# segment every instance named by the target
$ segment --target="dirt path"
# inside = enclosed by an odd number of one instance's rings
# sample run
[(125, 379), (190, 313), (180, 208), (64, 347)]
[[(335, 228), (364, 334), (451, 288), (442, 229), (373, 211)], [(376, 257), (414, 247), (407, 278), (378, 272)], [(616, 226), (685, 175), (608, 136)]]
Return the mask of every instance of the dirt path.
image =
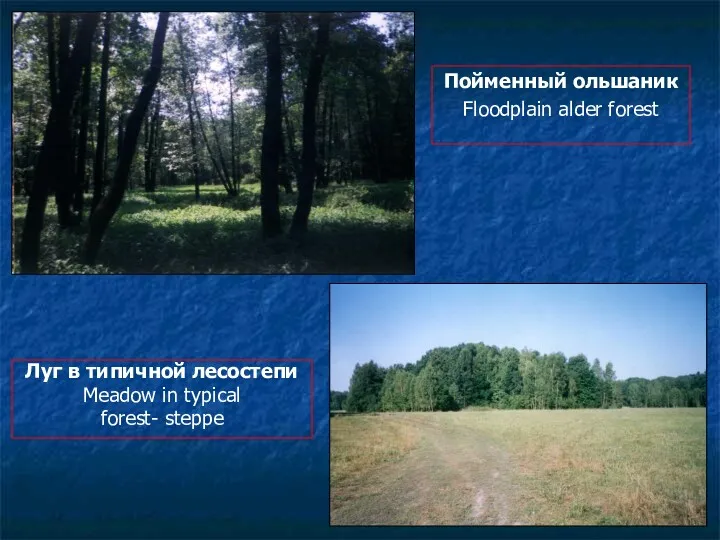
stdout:
[(337, 505), (331, 512), (332, 525), (508, 525), (519, 524), (513, 518), (511, 471), (507, 455), (500, 448), (477, 432), (459, 424), (456, 418), (443, 419), (442, 423), (430, 417), (414, 418), (404, 416), (399, 420), (421, 429), (422, 438), (418, 447), (398, 462), (387, 464), (367, 474), (360, 485), (338, 488), (333, 498)]

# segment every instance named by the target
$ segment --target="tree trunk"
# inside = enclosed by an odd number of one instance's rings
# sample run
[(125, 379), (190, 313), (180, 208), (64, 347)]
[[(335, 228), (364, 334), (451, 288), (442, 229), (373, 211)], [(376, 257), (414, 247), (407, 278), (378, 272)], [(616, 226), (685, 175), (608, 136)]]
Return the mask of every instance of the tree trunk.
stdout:
[(284, 186), (285, 194), (293, 194), (291, 176), (291, 165), (286, 150), (285, 140), (281, 132), (278, 149), (280, 166), (279, 171), (279, 184)]
[(191, 90), (193, 103), (198, 122), (198, 129), (200, 132), (213, 167), (218, 177), (225, 188), (229, 196), (233, 197), (238, 194), (229, 183), (225, 177), (221, 168), (213, 152), (205, 129), (200, 110), (198, 106), (194, 91)]
[[(184, 54), (181, 57), (181, 77), (183, 89), (185, 95), (187, 112), (190, 128), (190, 137), (192, 156), (192, 171), (194, 179), (195, 191), (195, 197), (196, 203), (200, 198), (200, 182), (199, 155), (197, 145), (197, 132), (194, 119), (193, 106), (193, 90), (189, 77)], [(178, 24), (177, 31), (181, 47), (181, 52), (184, 52), (184, 43), (182, 39), (182, 28)]]
[(104, 158), (103, 181), (103, 193), (105, 188), (108, 183), (107, 165), (109, 162), (109, 143), (108, 145), (110, 134), (110, 123), (106, 118), (105, 142), (104, 149)]
[(327, 186), (326, 175), (326, 170), (325, 166), (326, 162), (326, 139), (328, 131), (327, 127), (328, 109), (328, 89), (326, 84), (323, 98), (323, 102), (321, 116), (321, 127), (320, 140), (317, 164), (317, 186), (323, 188)]
[(153, 161), (151, 165), (151, 183), (154, 191), (157, 187), (161, 161), (161, 151), (163, 143), (163, 131), (162, 127), (163, 123), (163, 118), (161, 114), (162, 98), (161, 93), (158, 93), (155, 114), (156, 115), (155, 122), (156, 124), (154, 138), (154, 142)]
[(370, 148), (370, 152), (375, 166), (375, 182), (380, 183), (383, 181), (380, 162), (380, 150), (378, 142), (378, 136), (376, 122), (376, 116), (372, 106), (370, 86), (366, 78), (365, 81), (365, 92), (368, 121), (368, 144)]
[[(197, 128), (201, 135), (213, 167), (218, 177), (221, 181), (229, 196), (236, 196), (237, 192), (224, 176), (223, 171), (218, 162), (214, 154), (205, 130), (200, 109), (198, 105), (194, 88), (194, 82), (190, 75), (186, 62), (187, 55), (184, 42), (182, 25), (178, 23), (176, 30), (180, 47), (181, 69), (181, 77), (187, 103), (188, 113), (191, 119), (191, 131), (195, 130), (192, 120), (193, 107), (197, 118), (198, 124)], [(196, 180), (196, 200), (199, 200), (199, 171)], [(197, 159), (194, 160), (199, 163)]]
[(336, 131), (336, 119), (334, 113), (334, 104), (335, 98), (334, 93), (331, 96), (329, 108), (329, 130), (327, 144), (327, 156), (326, 175), (328, 183), (332, 181), (333, 175), (333, 167), (332, 169), (334, 146), (333, 142)]
[(279, 208), (279, 177), (280, 155), (279, 149), (282, 144), (282, 58), (280, 43), (280, 34), (282, 21), (280, 13), (265, 13), (266, 52), (267, 58), (266, 77), (265, 118), (262, 140), (261, 169), (261, 210), (263, 234), (267, 237), (277, 236), (282, 233), (282, 226)]
[[(89, 150), (89, 159), (92, 164), (93, 172), (96, 165), (95, 158), (94, 159), (96, 149), (95, 132), (94, 130), (88, 130)], [(90, 178), (87, 176), (84, 188), (85, 190), (85, 195), (90, 194)], [(95, 119), (91, 118), (89, 120), (89, 124), (93, 124)]]
[(122, 151), (122, 146), (124, 135), (123, 128), (124, 130), (124, 114), (121, 112), (118, 117), (118, 123), (117, 128), (118, 126), (117, 141), (117, 149), (116, 162), (119, 162), (121, 157)]
[(88, 13), (83, 15), (79, 24), (72, 56), (68, 66), (67, 76), (57, 96), (56, 105), (51, 108), (40, 153), (34, 175), (22, 236), (20, 251), (20, 264), (22, 273), (36, 273), (38, 268), (40, 241), (48, 195), (48, 190), (56, 175), (63, 173), (62, 164), (65, 159), (63, 155), (63, 139), (67, 140), (72, 119), (71, 115), (73, 99), (80, 82), (82, 68), (91, 52), (92, 38), (99, 19), (99, 13)]
[[(72, 124), (70, 138), (70, 147), (71, 151), (69, 152), (67, 166), (70, 173), (70, 178), (67, 180), (69, 185), (76, 186), (78, 170), (77, 169), (77, 153), (79, 134), (81, 126), (81, 111), (77, 100), (74, 101), (72, 113)], [(71, 195), (70, 202), (71, 208), (74, 202), (74, 190)]]
[(152, 117), (150, 121), (150, 144), (149, 153), (146, 157), (147, 177), (145, 187), (145, 191), (149, 193), (154, 192), (156, 188), (156, 156), (158, 152), (158, 143), (157, 143), (159, 136), (158, 130), (159, 124), (159, 116), (160, 106), (159, 99), (156, 99)]
[(312, 203), (316, 164), (316, 125), (315, 116), (323, 65), (328, 46), (330, 23), (332, 14), (328, 12), (318, 14), (318, 27), (316, 43), (312, 55), (304, 95), (302, 169), (298, 184), (298, 201), (291, 228), (291, 234), (297, 237), (302, 236), (307, 230)]
[(230, 125), (231, 151), (231, 164), (232, 184), (235, 189), (239, 189), (239, 182), (237, 166), (236, 145), (235, 121), (234, 104), (233, 73), (228, 55), (226, 52), (226, 60), (228, 72), (229, 87)]
[(103, 48), (101, 62), (101, 79), (98, 109), (98, 121), (97, 140), (94, 169), (93, 174), (93, 194), (91, 206), (91, 214), (93, 213), (103, 196), (106, 160), (107, 130), (107, 95), (109, 60), (109, 50), (111, 30), (111, 24), (112, 14), (108, 11), (105, 15), (103, 41)]
[(378, 95), (376, 91), (373, 95), (374, 111), (374, 118), (372, 135), (375, 147), (376, 155), (377, 171), (378, 181), (381, 183), (386, 183), (387, 179), (384, 168), (384, 146), (385, 144), (384, 135), (380, 125), (379, 112)]
[(192, 108), (190, 100), (188, 103), (188, 111), (190, 126), (190, 136), (192, 155), (192, 170), (194, 179), (195, 193), (195, 197), (196, 203), (200, 198), (200, 180), (199, 159), (197, 145), (197, 137)]
[(144, 122), (144, 142), (145, 146), (144, 157), (144, 181), (146, 190), (147, 192), (150, 185), (150, 172), (152, 157), (152, 127), (150, 122), (146, 115)]
[[(34, 125), (34, 95), (31, 93), (28, 105), (27, 125), (28, 125), (25, 144), (26, 148), (26, 152), (25, 167), (29, 167), (34, 165), (35, 148)], [(30, 174), (26, 173), (23, 177), (22, 183), (24, 194), (29, 197), (31, 189), (31, 183)]]
[(84, 193), (86, 189), (86, 160), (90, 103), (92, 52), (88, 57), (84, 68), (82, 90), (81, 113), (81, 123), (78, 143), (77, 164), (76, 168), (77, 174), (77, 179), (75, 188), (74, 209), (77, 214), (80, 221), (83, 219), (84, 203)]
[(169, 12), (160, 12), (153, 43), (150, 65), (144, 76), (142, 88), (128, 119), (120, 159), (107, 195), (100, 202), (90, 220), (90, 229), (85, 245), (85, 259), (88, 264), (94, 264), (96, 260), (104, 234), (112, 218), (119, 207), (123, 199), (142, 123), (161, 75), (164, 45), (169, 15)]
[(47, 41), (48, 69), (48, 79), (50, 91), (50, 101), (51, 107), (56, 104), (58, 91), (57, 74), (57, 62), (55, 50), (55, 18), (54, 14), (50, 13), (46, 15)]
[(59, 84), (61, 88), (68, 73), (68, 64), (70, 56), (70, 43), (71, 21), (71, 15), (68, 13), (60, 13), (59, 18), (58, 49), (58, 59), (57, 57)]
[(237, 194), (237, 187), (233, 182), (230, 176), (226, 163), (215, 119), (212, 107), (212, 102), (208, 91), (206, 90), (205, 95), (208, 108), (213, 136), (218, 152), (218, 159), (225, 179), (228, 185), (230, 185), (234, 194)]
[[(59, 227), (64, 228), (77, 224), (77, 219), (71, 209), (75, 190), (74, 156), (75, 152), (72, 119), (67, 128), (66, 136), (60, 142), (62, 151), (61, 160), (57, 165), (62, 169), (63, 173), (54, 176), (54, 186)], [(59, 16), (59, 28), (57, 57), (58, 69), (58, 83), (61, 88), (65, 85), (65, 81), (69, 75), (71, 17), (70, 13), (64, 13)], [(77, 86), (70, 100), (71, 116), (73, 113), (73, 108), (77, 91)]]
[(344, 184), (348, 186), (348, 181), (351, 181), (354, 173), (354, 159), (352, 141), (353, 141), (352, 134), (353, 128), (350, 110), (350, 105), (349, 92), (346, 92), (345, 97), (346, 129), (347, 127), (347, 171), (344, 171), (345, 178), (344, 179)]
[(293, 173), (297, 181), (300, 178), (301, 168), (297, 151), (295, 147), (295, 133), (293, 125), (290, 119), (284, 93), (283, 92), (281, 105), (286, 126), (289, 156), (292, 166)]

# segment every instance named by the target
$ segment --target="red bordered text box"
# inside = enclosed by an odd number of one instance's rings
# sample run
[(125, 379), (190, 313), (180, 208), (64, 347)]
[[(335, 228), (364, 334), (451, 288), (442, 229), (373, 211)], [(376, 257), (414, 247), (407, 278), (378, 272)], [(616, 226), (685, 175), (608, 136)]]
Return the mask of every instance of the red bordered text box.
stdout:
[[(314, 436), (314, 361), (310, 359), (298, 359), (294, 358), (282, 359), (255, 358), (237, 359), (171, 359), (167, 358), (159, 359), (144, 359), (140, 358), (126, 359), (93, 358), (79, 359), (68, 358), (64, 359), (54, 358), (32, 359), (22, 359), (12, 358), (10, 362), (10, 438), (17, 440), (312, 440)], [(153, 363), (169, 362), (204, 363), (252, 362), (261, 363), (308, 363), (310, 371), (309, 395), (310, 419), (309, 434), (300, 436), (19, 436), (14, 433), (14, 408), (15, 404), (14, 385), (14, 371), (16, 363), (28, 363), (30, 362), (40, 363), (45, 362), (66, 363), (79, 362), (136, 363), (142, 362)]]
[[(687, 146), (692, 144), (692, 65), (673, 65), (651, 64), (627, 65), (602, 64), (552, 65), (478, 64), (433, 64), (430, 68), (430, 141), (432, 146)], [(467, 141), (461, 142), (435, 141), (434, 136), (434, 72), (436, 68), (441, 69), (475, 69), (479, 68), (514, 69), (621, 69), (625, 68), (640, 69), (687, 69), (688, 73), (688, 137), (686, 141), (668, 142), (633, 141), (619, 142), (586, 141), (518, 142), (505, 141), (489, 142), (479, 142)]]

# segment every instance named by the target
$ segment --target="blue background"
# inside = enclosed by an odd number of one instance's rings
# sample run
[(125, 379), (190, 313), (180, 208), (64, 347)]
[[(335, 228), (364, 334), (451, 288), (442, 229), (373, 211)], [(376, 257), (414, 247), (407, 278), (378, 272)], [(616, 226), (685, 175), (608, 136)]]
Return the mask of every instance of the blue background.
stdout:
[[(718, 8), (716, 2), (568, 3), (372, 2), (332, 2), (332, 9), (389, 11), (408, 8), (416, 11), (416, 277), (259, 276), (10, 276), (10, 20), (8, 10), (59, 9), (59, 3), (3, 2), (1, 67), (2, 183), (0, 209), (1, 236), (0, 375), (2, 436), (2, 537), (186, 537), (511, 537), (526, 536), (718, 538), (718, 371), (719, 330), (718, 191), (719, 145)], [(639, 282), (691, 281), (708, 283), (708, 528), (563, 529), (543, 528), (481, 529), (329, 528), (328, 337), (328, 283), (334, 281)], [(10, 357), (305, 357), (315, 359), (316, 429), (313, 441), (10, 441), (7, 427), (9, 358)], [(693, 146), (609, 148), (432, 147), (429, 143), (429, 65), (440, 63), (640, 63), (693, 64)], [(103, 2), (63, 2), (64, 9), (189, 10), (328, 9), (327, 2)], [(460, 122), (447, 136), (458, 140), (474, 138)], [(50, 414), (57, 404), (52, 400), (44, 404)], [(275, 400), (292, 399), (278, 390)]]

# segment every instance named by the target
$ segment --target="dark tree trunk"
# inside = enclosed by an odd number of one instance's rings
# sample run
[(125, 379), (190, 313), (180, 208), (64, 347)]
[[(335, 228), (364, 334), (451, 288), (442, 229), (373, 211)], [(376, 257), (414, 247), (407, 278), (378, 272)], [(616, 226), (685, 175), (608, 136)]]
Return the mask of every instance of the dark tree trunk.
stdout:
[(198, 121), (198, 129), (201, 135), (210, 159), (216, 174), (225, 188), (229, 196), (233, 197), (238, 194), (228, 182), (223, 173), (223, 171), (218, 162), (208, 139), (201, 113), (194, 92), (192, 96), (195, 113)]
[(77, 162), (77, 177), (74, 201), (74, 209), (77, 214), (80, 221), (83, 219), (84, 203), (84, 193), (86, 190), (86, 160), (90, 101), (92, 52), (88, 57), (83, 74), (81, 110), (81, 123), (78, 143)]
[(94, 264), (96, 260), (104, 234), (110, 222), (120, 205), (124, 196), (140, 130), (160, 77), (162, 69), (163, 51), (169, 15), (169, 12), (160, 12), (152, 48), (150, 65), (144, 76), (142, 88), (128, 119), (120, 159), (107, 195), (100, 202), (90, 220), (90, 228), (85, 245), (85, 259), (88, 264)]
[(267, 57), (265, 111), (265, 120), (262, 139), (261, 172), (261, 209), (263, 233), (266, 237), (273, 237), (282, 233), (282, 226), (279, 208), (279, 177), (280, 155), (279, 149), (282, 144), (282, 54), (280, 44), (280, 34), (282, 21), (280, 13), (265, 13), (266, 35), (266, 53)]
[(333, 141), (335, 134), (336, 123), (334, 112), (334, 101), (335, 97), (333, 92), (331, 96), (329, 108), (329, 131), (327, 141), (327, 153), (326, 174), (326, 178), (328, 185), (331, 180), (332, 182), (333, 174), (332, 166), (333, 160), (333, 152), (334, 150)]
[(286, 150), (284, 139), (281, 134), (278, 148), (280, 165), (279, 172), (279, 184), (283, 185), (286, 194), (293, 194), (290, 170), (291, 169)]
[[(88, 158), (92, 164), (93, 172), (95, 167), (95, 161), (94, 157), (96, 148), (95, 134), (95, 130), (89, 130), (88, 133), (89, 149)], [(86, 177), (85, 187), (84, 185), (85, 195), (90, 194), (90, 178)], [(94, 119), (90, 118), (89, 123), (92, 124)]]
[(221, 168), (223, 174), (227, 184), (231, 186), (233, 193), (237, 194), (238, 192), (237, 186), (230, 177), (220, 139), (212, 107), (212, 102), (209, 94), (206, 90), (205, 94), (210, 120), (213, 137), (215, 141), (218, 153), (218, 158)]
[(346, 92), (345, 97), (345, 105), (347, 136), (347, 171), (343, 171), (345, 176), (343, 184), (348, 185), (348, 181), (352, 181), (354, 172), (353, 136), (353, 126), (350, 111), (350, 103), (349, 92)]
[(107, 165), (109, 162), (109, 149), (110, 127), (110, 123), (106, 118), (105, 142), (104, 149), (104, 158), (103, 181), (103, 192), (108, 183), (107, 172)]
[(368, 121), (368, 144), (374, 164), (375, 171), (374, 178), (376, 183), (381, 183), (383, 179), (380, 162), (380, 151), (378, 141), (378, 136), (376, 124), (376, 116), (373, 111), (370, 92), (370, 86), (366, 79), (365, 84), (365, 92)]
[[(78, 172), (77, 167), (77, 154), (79, 134), (81, 125), (81, 113), (79, 105), (76, 100), (73, 107), (72, 118), (73, 116), (70, 143), (71, 152), (68, 158), (68, 169), (72, 174), (69, 183), (75, 186), (77, 181), (77, 176)], [(74, 193), (73, 191), (73, 199), (71, 199), (71, 205), (74, 203)]]
[(71, 21), (71, 17), (69, 13), (61, 13), (59, 17), (58, 50), (58, 71), (59, 83), (62, 88), (64, 79), (67, 75), (69, 58), (70, 58), (70, 43)]
[(158, 129), (159, 125), (159, 116), (160, 106), (159, 99), (156, 99), (152, 118), (150, 121), (150, 139), (149, 152), (146, 156), (146, 162), (147, 174), (145, 186), (145, 192), (154, 192), (156, 188), (156, 155), (158, 151), (158, 146), (157, 142), (159, 137)]
[[(183, 88), (186, 100), (186, 105), (190, 128), (190, 138), (192, 154), (192, 169), (195, 187), (195, 198), (198, 202), (200, 198), (200, 182), (199, 155), (197, 145), (197, 133), (194, 119), (193, 106), (193, 96), (194, 90), (191, 85), (185, 62), (185, 56), (183, 55), (181, 61), (181, 76)], [(178, 37), (180, 41), (181, 49), (184, 53), (184, 43), (182, 39), (182, 29), (178, 24)]]
[(52, 107), (56, 104), (58, 91), (57, 72), (57, 62), (55, 50), (55, 16), (51, 13), (46, 16), (47, 34), (48, 75), (48, 79), (50, 91), (50, 103)]
[[(34, 127), (34, 101), (33, 96), (31, 93), (28, 105), (27, 125), (28, 125), (25, 142), (26, 152), (26, 156), (24, 162), (24, 167), (29, 167), (34, 165), (35, 146)], [(26, 196), (29, 196), (31, 188), (31, 183), (30, 174), (27, 173), (23, 175), (22, 183), (23, 191)]]
[(145, 147), (144, 156), (144, 182), (146, 191), (148, 191), (148, 187), (150, 184), (150, 170), (152, 158), (152, 128), (148, 117), (146, 116), (144, 120), (144, 143)]
[(317, 186), (323, 188), (327, 186), (325, 165), (326, 155), (326, 137), (328, 132), (327, 125), (328, 101), (328, 90), (326, 85), (321, 112), (321, 125), (319, 147), (317, 165)]
[(155, 121), (156, 125), (154, 139), (153, 161), (151, 165), (151, 183), (154, 191), (157, 187), (161, 161), (161, 151), (163, 143), (162, 117), (161, 113), (162, 99), (161, 93), (158, 93), (157, 103), (155, 112), (156, 116)]
[(93, 213), (103, 196), (104, 188), (106, 160), (107, 136), (107, 95), (109, 60), (109, 50), (111, 31), (111, 20), (112, 14), (109, 12), (105, 14), (103, 41), (103, 48), (101, 62), (101, 79), (98, 109), (98, 119), (97, 140), (94, 169), (93, 172), (93, 194), (91, 206), (91, 213)]
[(235, 188), (239, 187), (239, 182), (237, 166), (236, 147), (235, 119), (234, 106), (233, 73), (229, 58), (226, 53), (226, 58), (228, 70), (230, 106), (230, 126), (231, 148), (231, 165), (232, 183)]
[(292, 170), (296, 180), (300, 177), (301, 168), (297, 151), (295, 145), (295, 133), (293, 125), (290, 119), (284, 93), (282, 94), (282, 109), (286, 127), (289, 156), (290, 161), (292, 166)]
[(291, 228), (291, 233), (295, 236), (300, 236), (306, 232), (312, 204), (316, 164), (316, 123), (315, 116), (323, 65), (328, 45), (330, 24), (332, 13), (326, 12), (318, 14), (318, 27), (316, 43), (312, 53), (304, 95), (302, 169), (298, 184), (298, 201)]
[[(73, 201), (76, 177), (74, 168), (75, 142), (73, 126), (71, 120), (66, 137), (62, 139), (62, 163), (58, 164), (64, 173), (55, 175), (53, 187), (55, 191), (55, 196), (59, 225), (62, 229), (75, 225), (78, 221), (71, 208)], [(58, 82), (61, 89), (65, 85), (65, 81), (69, 75), (71, 15), (64, 13), (59, 16), (59, 27), (57, 61), (58, 65)], [(71, 116), (74, 108), (76, 88), (75, 93), (70, 97)]]
[(376, 91), (373, 95), (374, 111), (374, 120), (373, 124), (374, 128), (372, 132), (375, 146), (376, 154), (377, 170), (378, 182), (383, 183), (387, 182), (387, 177), (385, 173), (384, 154), (385, 143), (384, 136), (380, 123), (380, 108), (378, 102), (378, 94)]
[(199, 202), (200, 196), (200, 180), (199, 157), (197, 146), (197, 137), (192, 108), (190, 99), (188, 101), (188, 113), (190, 125), (190, 137), (192, 153), (192, 167), (195, 189), (195, 200)]
[(92, 38), (99, 19), (99, 13), (88, 13), (83, 15), (79, 24), (72, 56), (68, 66), (67, 76), (58, 94), (55, 106), (51, 108), (40, 153), (34, 175), (22, 236), (20, 252), (20, 264), (22, 273), (36, 273), (38, 269), (40, 237), (42, 231), (49, 187), (53, 182), (55, 176), (64, 172), (62, 168), (65, 158), (62, 153), (64, 151), (63, 142), (67, 140), (71, 128), (73, 99), (79, 86), (83, 66), (91, 52)]
[(117, 128), (118, 126), (117, 141), (117, 150), (116, 161), (119, 162), (121, 157), (122, 151), (122, 146), (124, 135), (124, 125), (125, 121), (124, 114), (121, 112), (118, 117), (118, 123)]

